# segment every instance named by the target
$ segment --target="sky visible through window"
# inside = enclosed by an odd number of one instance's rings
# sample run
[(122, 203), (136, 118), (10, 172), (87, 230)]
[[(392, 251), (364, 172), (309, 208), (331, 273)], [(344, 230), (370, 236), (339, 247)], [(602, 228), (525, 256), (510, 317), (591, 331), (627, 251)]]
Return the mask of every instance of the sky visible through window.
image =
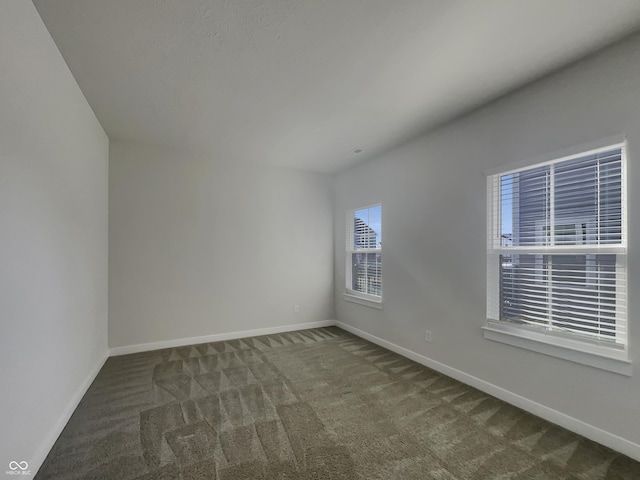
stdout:
[(359, 218), (369, 226), (376, 234), (376, 246), (380, 246), (382, 242), (381, 227), (381, 204), (373, 207), (361, 209), (354, 212), (354, 217)]

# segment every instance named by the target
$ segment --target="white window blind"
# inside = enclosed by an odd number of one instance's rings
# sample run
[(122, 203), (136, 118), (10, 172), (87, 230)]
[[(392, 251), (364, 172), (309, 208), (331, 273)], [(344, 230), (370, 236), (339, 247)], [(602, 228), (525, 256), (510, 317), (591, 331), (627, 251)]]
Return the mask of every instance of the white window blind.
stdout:
[(371, 206), (347, 211), (346, 282), (346, 290), (348, 294), (375, 301), (379, 301), (382, 295), (382, 206), (379, 204)]
[(625, 144), (619, 144), (527, 167), (488, 176), (488, 291), (487, 310), (488, 322), (511, 326), (514, 332), (526, 330), (596, 344), (604, 348), (625, 349), (627, 342), (625, 157)]

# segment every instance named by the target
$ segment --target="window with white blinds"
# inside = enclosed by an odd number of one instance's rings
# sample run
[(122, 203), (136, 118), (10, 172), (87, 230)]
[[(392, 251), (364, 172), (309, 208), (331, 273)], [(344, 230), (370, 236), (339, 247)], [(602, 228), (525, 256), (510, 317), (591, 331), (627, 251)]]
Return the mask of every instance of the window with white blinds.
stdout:
[(625, 145), (621, 143), (523, 168), (506, 171), (488, 176), (488, 291), (487, 310), (488, 324), (508, 329), (510, 334), (526, 335), (530, 332), (560, 339), (569, 339), (574, 348), (582, 342), (592, 351), (626, 350), (627, 340), (626, 248)]
[(372, 206), (347, 211), (346, 279), (346, 293), (355, 296), (365, 299), (380, 302), (382, 295), (382, 207), (379, 203)]

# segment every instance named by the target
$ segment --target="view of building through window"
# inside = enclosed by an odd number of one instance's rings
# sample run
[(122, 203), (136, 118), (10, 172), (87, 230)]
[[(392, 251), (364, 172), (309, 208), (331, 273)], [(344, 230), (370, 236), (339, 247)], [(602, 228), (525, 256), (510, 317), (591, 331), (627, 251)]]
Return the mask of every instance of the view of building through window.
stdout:
[(621, 245), (623, 228), (622, 201), (621, 148), (616, 148), (569, 160), (561, 161), (502, 175), (499, 179), (500, 314), (500, 320), (609, 339), (619, 337), (621, 306), (620, 275), (616, 275), (616, 253), (601, 253), (600, 247)]
[(380, 204), (374, 206), (353, 211), (350, 240), (351, 283), (346, 287), (352, 291), (379, 297), (382, 295), (382, 256), (381, 252), (382, 242), (381, 226), (382, 218), (382, 208)]

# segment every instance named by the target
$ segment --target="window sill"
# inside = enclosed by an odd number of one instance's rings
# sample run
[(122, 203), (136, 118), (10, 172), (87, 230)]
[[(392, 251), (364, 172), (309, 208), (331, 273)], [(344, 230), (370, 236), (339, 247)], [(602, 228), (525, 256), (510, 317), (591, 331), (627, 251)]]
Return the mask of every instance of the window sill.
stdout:
[(345, 293), (343, 296), (344, 300), (354, 303), (362, 305), (381, 310), (383, 309), (383, 305), (381, 300), (372, 300)]
[[(620, 351), (604, 352), (602, 348), (592, 347), (588, 345), (582, 346), (579, 342), (551, 337), (535, 332), (523, 331), (516, 327), (489, 324), (483, 327), (485, 338), (494, 341), (529, 350), (539, 353), (586, 365), (627, 376), (632, 376), (632, 364), (626, 357), (626, 352)], [(601, 351), (587, 351), (588, 349)]]

